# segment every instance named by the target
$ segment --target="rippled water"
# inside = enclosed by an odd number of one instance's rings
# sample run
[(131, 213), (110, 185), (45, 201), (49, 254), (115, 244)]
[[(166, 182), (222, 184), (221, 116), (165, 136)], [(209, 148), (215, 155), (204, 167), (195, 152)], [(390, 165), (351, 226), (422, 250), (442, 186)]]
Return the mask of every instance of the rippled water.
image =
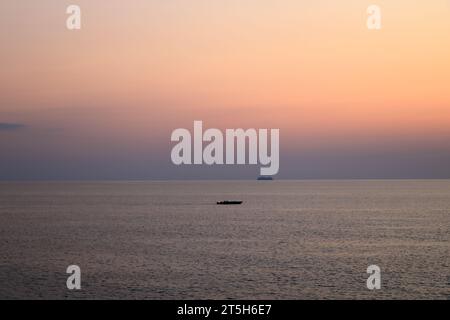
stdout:
[[(450, 181), (264, 181), (165, 182), (19, 183), (0, 183), (0, 298), (33, 298), (198, 299), (246, 299), (427, 298), (449, 299), (450, 295)], [(74, 293), (66, 289), (66, 267), (72, 264), (80, 265), (82, 272), (82, 290)], [(370, 292), (366, 287), (366, 268), (374, 263), (382, 268), (382, 290)], [(216, 206), (215, 201), (236, 198), (245, 202), (240, 206)]]

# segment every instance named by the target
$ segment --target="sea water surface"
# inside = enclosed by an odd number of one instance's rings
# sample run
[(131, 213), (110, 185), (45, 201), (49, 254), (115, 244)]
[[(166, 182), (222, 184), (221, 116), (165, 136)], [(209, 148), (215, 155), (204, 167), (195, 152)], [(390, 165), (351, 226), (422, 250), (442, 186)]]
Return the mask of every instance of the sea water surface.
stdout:
[[(0, 183), (0, 299), (257, 299), (448, 299), (450, 295), (450, 181), (446, 180), (372, 181), (217, 181), (161, 182), (26, 182)], [(82, 290), (69, 292), (66, 287), (68, 265), (79, 265), (82, 273)], [(370, 292), (366, 286), (368, 265), (379, 265), (382, 273), (382, 289)], [(216, 206), (218, 200), (244, 200), (241, 206)]]

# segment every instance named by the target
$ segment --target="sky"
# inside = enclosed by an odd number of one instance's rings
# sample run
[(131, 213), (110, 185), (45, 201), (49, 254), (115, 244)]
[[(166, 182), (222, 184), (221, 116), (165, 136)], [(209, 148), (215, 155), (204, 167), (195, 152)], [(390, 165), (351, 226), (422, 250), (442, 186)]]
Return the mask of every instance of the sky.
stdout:
[[(171, 132), (178, 128), (192, 129), (194, 120), (202, 120), (206, 128), (280, 128), (280, 179), (379, 179), (450, 178), (450, 0), (418, 1), (345, 0), (341, 1), (257, 0), (70, 0), (1, 0), (0, 8), (0, 180), (197, 179), (253, 179), (258, 175), (260, 166), (174, 166), (171, 161)], [(66, 29), (66, 7), (72, 4), (80, 5), (82, 15), (82, 30), (70, 31)], [(378, 4), (382, 11), (382, 30), (367, 30), (367, 10), (370, 4)]]

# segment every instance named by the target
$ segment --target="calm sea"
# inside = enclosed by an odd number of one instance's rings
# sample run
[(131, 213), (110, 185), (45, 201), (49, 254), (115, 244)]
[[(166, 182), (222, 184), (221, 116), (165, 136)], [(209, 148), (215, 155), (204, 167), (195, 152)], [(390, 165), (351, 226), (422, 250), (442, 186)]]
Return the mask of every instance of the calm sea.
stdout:
[[(0, 298), (62, 299), (71, 298), (155, 299), (348, 299), (352, 298), (375, 299), (387, 298), (391, 299), (448, 299), (450, 295), (450, 181), (284, 181), (144, 182), (0, 183)], [(79, 265), (82, 273), (82, 290), (74, 292), (66, 289), (66, 268), (70, 265)], [(367, 267), (374, 264), (381, 268), (382, 290), (371, 291), (366, 288)], [(244, 200), (241, 206), (216, 206), (218, 200)]]

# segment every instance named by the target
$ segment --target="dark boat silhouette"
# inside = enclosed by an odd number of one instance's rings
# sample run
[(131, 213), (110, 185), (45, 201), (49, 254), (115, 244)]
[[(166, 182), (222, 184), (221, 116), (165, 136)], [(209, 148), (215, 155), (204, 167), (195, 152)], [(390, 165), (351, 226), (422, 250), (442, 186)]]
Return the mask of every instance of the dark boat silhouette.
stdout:
[(243, 203), (243, 201), (233, 201), (228, 200), (224, 201), (219, 201), (218, 200), (217, 205), (239, 205)]
[(269, 176), (261, 176), (256, 180), (261, 181), (272, 181), (273, 179), (273, 177)]

